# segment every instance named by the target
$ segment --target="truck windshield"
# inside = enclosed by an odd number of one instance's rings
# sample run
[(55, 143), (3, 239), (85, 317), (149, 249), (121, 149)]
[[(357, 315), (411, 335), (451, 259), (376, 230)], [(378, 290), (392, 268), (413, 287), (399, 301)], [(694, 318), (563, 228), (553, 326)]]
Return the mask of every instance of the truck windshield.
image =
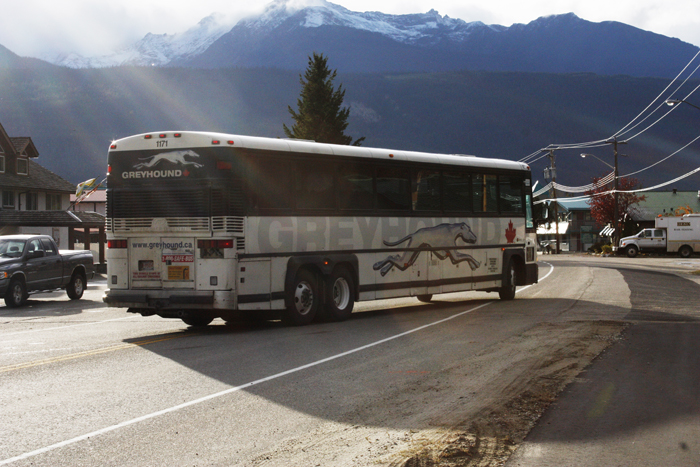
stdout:
[(8, 257), (20, 257), (25, 247), (25, 241), (21, 240), (0, 240), (0, 255)]

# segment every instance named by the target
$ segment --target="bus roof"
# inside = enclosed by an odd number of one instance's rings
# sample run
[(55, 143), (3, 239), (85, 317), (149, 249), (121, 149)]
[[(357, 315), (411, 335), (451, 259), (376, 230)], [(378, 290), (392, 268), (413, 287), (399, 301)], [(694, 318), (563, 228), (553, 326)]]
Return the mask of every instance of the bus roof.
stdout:
[[(237, 135), (211, 132), (178, 131), (167, 131), (140, 134), (113, 141), (110, 146), (109, 152), (161, 149), (165, 151), (189, 148), (197, 148), (226, 147), (312, 154), (367, 158), (371, 159), (400, 160), (461, 166), (494, 168), (510, 170), (530, 170), (529, 166), (525, 163), (501, 159), (484, 158), (469, 155), (443, 154), (365, 147), (331, 144), (300, 140)], [(167, 149), (157, 147), (156, 142), (166, 138), (168, 142)]]

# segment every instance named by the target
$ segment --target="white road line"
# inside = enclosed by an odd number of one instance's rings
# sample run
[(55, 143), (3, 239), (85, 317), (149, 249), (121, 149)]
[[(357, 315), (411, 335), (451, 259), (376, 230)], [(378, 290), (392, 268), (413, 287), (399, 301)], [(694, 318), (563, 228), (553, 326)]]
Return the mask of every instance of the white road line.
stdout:
[[(304, 365), (269, 376), (241, 385), (155, 412), (129, 420), (86, 434), (10, 458), (0, 461), (1, 466), (49, 452), (67, 446), (135, 424), (167, 414), (174, 412), (248, 388), (317, 366), (385, 343), (437, 325), (447, 322), (495, 303), (492, 301), (451, 316), (384, 339)], [(540, 281), (546, 279), (552, 272), (554, 268), (550, 263), (544, 263), (549, 265), (551, 269)], [(531, 287), (527, 286), (522, 288), (518, 292)]]

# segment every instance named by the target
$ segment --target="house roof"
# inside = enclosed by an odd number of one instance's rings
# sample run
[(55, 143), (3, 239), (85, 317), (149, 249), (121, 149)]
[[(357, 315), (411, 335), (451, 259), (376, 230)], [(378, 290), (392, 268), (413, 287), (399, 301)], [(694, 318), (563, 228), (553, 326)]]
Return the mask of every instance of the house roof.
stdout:
[(696, 191), (670, 191), (666, 192), (644, 192), (645, 200), (638, 203), (634, 206), (635, 210), (632, 214), (632, 218), (636, 221), (653, 221), (659, 214), (680, 213), (684, 213), (688, 210), (693, 213), (700, 213), (700, 192)]
[(93, 212), (51, 211), (30, 211), (0, 210), (0, 226), (44, 226), (97, 227), (104, 226), (105, 222), (105, 217), (97, 213)]
[(36, 147), (30, 137), (10, 137), (10, 140), (15, 149), (17, 155), (25, 154), (29, 157), (34, 158), (40, 156)]
[(558, 198), (558, 204), (568, 211), (590, 211), (591, 207), (587, 199), (568, 200), (565, 198)]
[(28, 160), (28, 175), (20, 175), (8, 172), (0, 174), (0, 187), (7, 188), (34, 189), (44, 191), (49, 191), (69, 193), (74, 193), (76, 189), (75, 185), (31, 160)]

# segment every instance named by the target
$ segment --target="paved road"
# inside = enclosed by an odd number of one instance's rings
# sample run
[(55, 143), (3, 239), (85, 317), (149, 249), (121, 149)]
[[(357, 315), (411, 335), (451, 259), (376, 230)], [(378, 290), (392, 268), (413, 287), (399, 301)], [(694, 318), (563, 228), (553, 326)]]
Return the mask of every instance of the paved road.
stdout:
[[(567, 389), (557, 403), (550, 408), (507, 464), (512, 467), (539, 466), (700, 466), (700, 285), (695, 277), (686, 275), (688, 265), (700, 269), (698, 261), (640, 258), (636, 261), (616, 266), (630, 290), (631, 310), (622, 318), (630, 323), (621, 341), (607, 351)], [(565, 260), (556, 263), (564, 267), (572, 263)]]
[[(438, 297), (438, 303), (426, 305), (411, 299), (361, 303), (350, 321), (290, 329), (275, 323), (231, 326), (219, 321), (204, 330), (191, 329), (179, 321), (125, 315), (124, 310), (104, 308), (99, 298), (105, 283), (91, 283), (84, 300), (75, 303), (58, 293), (30, 300), (30, 306), (19, 310), (0, 307), (0, 465), (353, 465), (388, 465), (423, 443), (443, 439), (445, 434), (528, 387), (528, 375), (557, 367), (559, 361), (574, 361), (579, 354), (586, 354), (603, 335), (586, 324), (624, 320), (654, 325), (649, 314), (665, 312), (650, 306), (640, 307), (637, 291), (660, 283), (648, 271), (660, 268), (676, 274), (700, 268), (700, 261), (681, 264), (671, 259), (633, 263), (625, 259), (560, 256), (541, 264), (543, 282), (520, 292), (513, 302), (494, 300), (493, 294), (455, 294)], [(621, 342), (609, 348), (600, 363), (636, 333), (628, 330)], [(587, 344), (572, 348), (561, 342), (575, 342), (579, 335)], [(663, 325), (686, 325), (686, 317)], [(684, 441), (689, 452), (700, 449), (690, 441)], [(690, 422), (697, 421), (697, 410), (690, 412)], [(676, 284), (677, 276), (667, 275), (670, 284)], [(675, 314), (684, 317), (689, 311), (678, 310)], [(683, 286), (697, 286), (688, 279)]]

